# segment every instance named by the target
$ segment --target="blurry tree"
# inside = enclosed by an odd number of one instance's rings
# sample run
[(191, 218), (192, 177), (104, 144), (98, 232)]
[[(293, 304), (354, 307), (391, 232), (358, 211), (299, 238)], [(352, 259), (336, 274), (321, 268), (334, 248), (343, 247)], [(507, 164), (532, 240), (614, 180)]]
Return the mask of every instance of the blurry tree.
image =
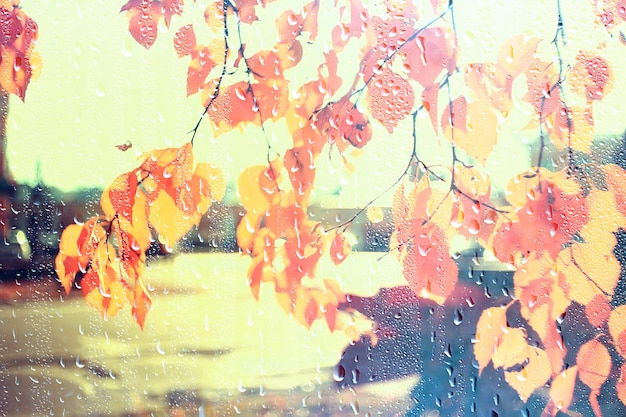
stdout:
[[(465, 302), (475, 313), (471, 352), (479, 375), (473, 389), (488, 375), (508, 384), (521, 404), (538, 395), (545, 415), (567, 412), (576, 396), (584, 393), (595, 416), (603, 413), (598, 397), (606, 387), (626, 404), (626, 307), (614, 302), (621, 268), (615, 254), (616, 234), (626, 226), (626, 171), (615, 163), (597, 164), (591, 154), (595, 136), (594, 107), (610, 93), (616, 76), (605, 45), (626, 42), (620, 26), (626, 18), (626, 2), (619, 0), (579, 0), (579, 10), (593, 10), (595, 25), (607, 30), (598, 47), (582, 49), (565, 37), (569, 19), (562, 12), (560, 0), (554, 0), (554, 38), (541, 39), (520, 35), (502, 41), (494, 61), (462, 63), (453, 1), (351, 0), (293, 2), (265, 0), (210, 0), (203, 11), (202, 28), (191, 24), (177, 28), (174, 47), (180, 58), (188, 59), (187, 94), (199, 95), (205, 110), (181, 147), (147, 151), (138, 168), (117, 177), (101, 196), (102, 215), (64, 229), (55, 268), (67, 292), (78, 279), (86, 301), (106, 316), (112, 316), (129, 301), (134, 319), (142, 326), (152, 303), (142, 278), (147, 249), (155, 237), (170, 248), (188, 232), (226, 191), (223, 176), (213, 165), (193, 161), (193, 142), (205, 118), (214, 135), (257, 125), (267, 144), (266, 164), (248, 167), (239, 175), (238, 190), (245, 213), (236, 230), (240, 251), (250, 259), (247, 281), (255, 298), (262, 284), (273, 286), (277, 302), (298, 321), (309, 327), (318, 320), (357, 339), (360, 335), (354, 323), (359, 307), (344, 311), (346, 296), (337, 282), (316, 272), (322, 256), (339, 265), (352, 251), (344, 232), (351, 222), (366, 212), (376, 220), (376, 199), (365, 203), (358, 215), (332, 230), (308, 218), (307, 209), (316, 185), (318, 158), (335, 154), (349, 173), (354, 167), (351, 161), (385, 128), (395, 140), (412, 142), (412, 152), (394, 156), (406, 168), (386, 191), (394, 191), (391, 253), (398, 258), (409, 288), (418, 300), (445, 307)], [(512, 287), (506, 300), (477, 303), (458, 281), (459, 267), (449, 241), (458, 236), (474, 241), (512, 269)], [(31, 74), (32, 46), (37, 27), (20, 10), (18, 1), (0, 1), (1, 52), (0, 77), (4, 89), (23, 98)], [(494, 194), (487, 162), (498, 142), (518, 139), (500, 134), (507, 121), (533, 114), (528, 128), (539, 135), (532, 168), (512, 176), (501, 200)], [(128, 17), (131, 37), (148, 49), (157, 41), (160, 25), (170, 26), (193, 2), (180, 0), (130, 0), (120, 8)], [(417, 150), (425, 132), (418, 122), (423, 114), (430, 120), (429, 128), (447, 147), (446, 164), (429, 164)], [(563, 338), (563, 322), (574, 311), (586, 330), (573, 344)], [(285, 149), (273, 145), (265, 128), (271, 124), (283, 124), (292, 139)], [(560, 163), (549, 164), (544, 154), (549, 147), (560, 151)], [(344, 60), (346, 53), (358, 51), (358, 59)], [(449, 345), (442, 354), (455, 359)], [(269, 20), (274, 30), (261, 29)], [(368, 334), (375, 344), (375, 331)]]

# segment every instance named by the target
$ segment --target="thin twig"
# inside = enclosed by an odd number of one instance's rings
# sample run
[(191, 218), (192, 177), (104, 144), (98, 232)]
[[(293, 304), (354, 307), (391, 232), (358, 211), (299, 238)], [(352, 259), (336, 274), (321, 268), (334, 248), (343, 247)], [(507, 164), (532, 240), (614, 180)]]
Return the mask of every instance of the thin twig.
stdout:
[(229, 43), (228, 41), (229, 35), (227, 15), (228, 7), (232, 7), (235, 12), (236, 9), (229, 0), (224, 0), (223, 5), (223, 16), (224, 24), (223, 28), (224, 32), (224, 53), (222, 67), (222, 71), (212, 94), (199, 119), (193, 129), (187, 133), (193, 133), (190, 142), (193, 145), (194, 140), (202, 121), (212, 105), (219, 95), (221, 84), (226, 74), (227, 61), (229, 52)]

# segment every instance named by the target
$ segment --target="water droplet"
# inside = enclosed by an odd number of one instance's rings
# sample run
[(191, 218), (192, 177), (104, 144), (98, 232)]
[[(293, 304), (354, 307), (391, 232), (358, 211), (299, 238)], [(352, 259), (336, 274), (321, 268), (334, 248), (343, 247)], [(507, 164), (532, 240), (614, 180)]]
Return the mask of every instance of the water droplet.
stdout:
[(342, 382), (345, 378), (346, 372), (344, 367), (340, 365), (339, 365), (333, 369), (333, 379), (337, 382)]
[(462, 313), (461, 313), (460, 309), (456, 308), (454, 312), (454, 316), (453, 320), (454, 324), (458, 326), (459, 325), (462, 323), (463, 317)]

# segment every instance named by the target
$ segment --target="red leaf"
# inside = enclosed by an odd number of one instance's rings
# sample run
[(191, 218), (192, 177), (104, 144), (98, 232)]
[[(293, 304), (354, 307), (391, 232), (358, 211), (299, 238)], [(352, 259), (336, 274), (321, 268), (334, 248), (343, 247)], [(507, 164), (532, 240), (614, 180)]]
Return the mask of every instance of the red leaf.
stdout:
[(238, 11), (239, 20), (243, 23), (251, 23), (259, 19), (256, 14), (256, 7), (259, 6), (264, 7), (273, 0), (237, 0), (236, 4)]
[(181, 58), (187, 55), (191, 55), (193, 50), (196, 45), (196, 39), (192, 24), (190, 24), (180, 28), (176, 33), (174, 39), (174, 46), (179, 58)]
[(386, 67), (381, 74), (377, 76), (374, 82), (368, 85), (368, 90), (370, 101), (370, 109), (373, 116), (385, 126), (390, 133), (392, 133), (399, 121), (404, 119), (412, 110), (414, 103), (414, 92), (409, 82)]
[(126, 11), (129, 18), (129, 30), (134, 39), (141, 45), (148, 49), (155, 43), (158, 31), (157, 28), (159, 20), (164, 16), (162, 7), (158, 0), (129, 0), (121, 9), (121, 11)]
[(546, 251), (554, 260), (565, 243), (569, 242), (588, 220), (588, 212), (581, 190), (576, 193), (565, 192), (556, 184), (552, 181), (547, 179), (542, 179), (526, 188), (526, 181), (517, 182), (520, 194), (526, 197), (523, 207), (516, 208), (518, 216), (517, 221), (503, 223), (496, 231), (493, 240), (493, 246), (499, 259), (508, 263), (518, 255), (526, 256), (531, 253), (541, 254)]
[(37, 24), (18, 7), (6, 8), (0, 6), (0, 33), (2, 37), (0, 48), (0, 85), (8, 92), (16, 95), (24, 101), (26, 91), (32, 76), (35, 59), (39, 60), (38, 55), (33, 53), (38, 34)]
[(370, 125), (364, 114), (355, 107), (348, 97), (344, 97), (338, 101), (324, 108), (318, 115), (316, 123), (318, 129), (326, 134), (330, 143), (336, 143), (342, 152), (346, 147), (346, 141), (357, 148), (361, 148), (367, 144), (371, 138), (372, 134), (372, 130)]
[(166, 26), (169, 28), (172, 16), (175, 15), (181, 15), (183, 10), (184, 0), (162, 0), (162, 5), (164, 16)]
[(442, 28), (434, 27), (425, 29), (414, 39), (404, 46), (401, 52), (404, 62), (404, 66), (410, 77), (418, 82), (425, 87), (433, 85), (444, 69), (450, 74), (456, 70), (456, 49), (454, 45), (454, 35), (452, 31)]

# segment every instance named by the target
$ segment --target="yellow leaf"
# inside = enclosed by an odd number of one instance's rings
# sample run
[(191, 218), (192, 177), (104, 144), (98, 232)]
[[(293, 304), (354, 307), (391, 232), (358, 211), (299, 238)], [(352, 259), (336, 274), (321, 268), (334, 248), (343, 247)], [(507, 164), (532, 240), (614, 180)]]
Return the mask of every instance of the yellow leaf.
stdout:
[(506, 315), (507, 307), (492, 307), (483, 311), (477, 323), (476, 338), (476, 342), (473, 347), (475, 357), (479, 365), (479, 373), (489, 364), (495, 351), (502, 339), (504, 332), (507, 328)]
[(504, 372), (505, 379), (510, 386), (517, 392), (525, 403), (535, 390), (547, 383), (551, 375), (551, 367), (549, 358), (546, 352), (541, 349), (532, 347), (528, 347), (529, 351), (528, 358), (528, 362), (521, 370), (507, 371)]
[[(238, 191), (240, 195), (241, 202), (247, 212), (254, 214), (263, 214), (270, 206), (270, 200), (267, 196), (277, 196), (278, 191), (275, 185), (268, 176), (266, 166), (253, 166), (244, 170), (241, 174), (238, 181)], [(264, 190), (262, 183), (268, 183)]]
[(367, 210), (366, 214), (368, 219), (371, 223), (376, 224), (382, 222), (384, 218), (384, 214), (383, 210), (379, 207), (370, 206)]
[(501, 342), (497, 347), (492, 357), (492, 360), (494, 368), (503, 367), (505, 370), (521, 364), (528, 360), (529, 348), (524, 330), (520, 328), (509, 328), (503, 333)]
[(610, 315), (609, 320), (609, 332), (619, 353), (624, 357), (626, 357), (626, 337), (622, 336), (626, 328), (626, 305), (621, 305), (613, 310)]
[(80, 226), (76, 224), (71, 224), (64, 229), (59, 242), (59, 253), (60, 253), (66, 256), (77, 257), (79, 256), (78, 240), (80, 235), (83, 230), (83, 226)]
[(173, 247), (184, 235), (190, 231), (193, 226), (198, 224), (200, 220), (200, 213), (194, 212), (191, 214), (187, 214), (178, 209), (172, 197), (162, 189), (156, 199), (149, 207), (149, 221), (160, 236), (164, 244), (168, 247)]

